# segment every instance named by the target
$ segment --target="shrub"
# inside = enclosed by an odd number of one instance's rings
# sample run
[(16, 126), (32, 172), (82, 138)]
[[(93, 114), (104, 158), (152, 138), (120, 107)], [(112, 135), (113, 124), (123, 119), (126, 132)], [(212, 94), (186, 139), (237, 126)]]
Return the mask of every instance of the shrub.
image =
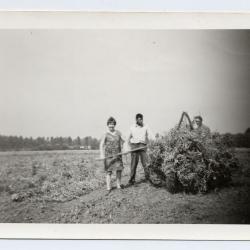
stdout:
[(187, 124), (173, 128), (167, 135), (155, 141), (151, 142), (149, 146), (150, 170), (150, 181), (153, 185), (158, 186), (165, 187), (169, 192), (174, 193), (182, 191), (189, 193), (206, 193), (213, 189), (227, 185), (231, 182), (231, 175), (232, 171), (239, 168), (239, 161), (235, 158), (233, 150), (227, 144), (225, 138), (218, 133), (214, 133), (210, 136), (204, 138), (197, 136), (196, 132), (191, 130)]

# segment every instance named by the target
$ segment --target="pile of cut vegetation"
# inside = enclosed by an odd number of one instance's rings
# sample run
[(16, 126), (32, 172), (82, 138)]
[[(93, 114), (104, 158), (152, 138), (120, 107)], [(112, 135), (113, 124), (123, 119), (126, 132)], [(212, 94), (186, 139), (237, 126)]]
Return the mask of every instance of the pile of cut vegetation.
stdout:
[(239, 160), (236, 158), (228, 140), (218, 133), (212, 133), (206, 137), (199, 136), (192, 126), (190, 119), (186, 113), (183, 113), (182, 117), (178, 125), (174, 128), (165, 136), (153, 142), (149, 146), (149, 155), (151, 163), (149, 167), (150, 171), (150, 181), (154, 186), (164, 187), (171, 193), (183, 192), (190, 193), (206, 193), (214, 189), (229, 185), (231, 182), (231, 173), (239, 168)]

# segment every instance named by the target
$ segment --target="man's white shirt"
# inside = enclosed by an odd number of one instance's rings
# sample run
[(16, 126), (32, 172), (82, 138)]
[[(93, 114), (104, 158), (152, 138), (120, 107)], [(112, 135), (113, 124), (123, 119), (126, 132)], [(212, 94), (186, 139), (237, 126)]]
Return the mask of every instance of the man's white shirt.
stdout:
[(136, 124), (135, 124), (131, 126), (128, 138), (128, 141), (131, 143), (140, 143), (147, 144), (148, 142), (148, 140), (152, 139), (152, 140), (154, 139), (154, 135), (148, 126), (149, 125), (144, 124), (143, 126), (140, 126)]

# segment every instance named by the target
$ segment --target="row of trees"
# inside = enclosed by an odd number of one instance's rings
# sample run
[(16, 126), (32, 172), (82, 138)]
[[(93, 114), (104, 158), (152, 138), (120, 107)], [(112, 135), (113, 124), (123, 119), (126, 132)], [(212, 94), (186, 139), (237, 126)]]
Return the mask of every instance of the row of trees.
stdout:
[[(35, 138), (29, 137), (30, 138), (19, 136), (8, 136), (0, 135), (0, 151), (21, 150), (56, 150), (79, 149), (99, 149), (99, 140), (90, 136), (85, 137), (83, 138), (77, 137), (73, 139), (70, 137), (39, 137)], [(250, 148), (250, 127), (244, 132), (246, 133), (230, 134), (231, 133), (224, 134), (224, 139), (227, 144), (233, 147), (243, 147)]]
[(250, 148), (250, 128), (248, 128), (245, 132), (245, 133), (232, 134), (228, 133), (224, 134), (224, 138), (227, 142), (227, 143), (233, 147), (246, 148)]
[(80, 138), (79, 136), (73, 139), (70, 137), (39, 137), (35, 138), (29, 137), (30, 138), (19, 136), (6, 136), (0, 135), (0, 151), (19, 150), (56, 150), (79, 149), (98, 149), (99, 147), (99, 141), (95, 138), (90, 137), (92, 136), (83, 137), (85, 138)]

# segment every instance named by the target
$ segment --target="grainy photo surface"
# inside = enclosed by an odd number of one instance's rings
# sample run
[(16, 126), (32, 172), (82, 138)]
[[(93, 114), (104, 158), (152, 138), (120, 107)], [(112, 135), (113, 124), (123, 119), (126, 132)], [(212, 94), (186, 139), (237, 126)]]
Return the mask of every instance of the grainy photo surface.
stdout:
[(250, 32), (245, 30), (31, 30), (0, 30), (0, 169), (0, 223), (39, 223), (168, 224), (182, 223), (189, 224), (250, 224), (250, 218), (250, 85)]

